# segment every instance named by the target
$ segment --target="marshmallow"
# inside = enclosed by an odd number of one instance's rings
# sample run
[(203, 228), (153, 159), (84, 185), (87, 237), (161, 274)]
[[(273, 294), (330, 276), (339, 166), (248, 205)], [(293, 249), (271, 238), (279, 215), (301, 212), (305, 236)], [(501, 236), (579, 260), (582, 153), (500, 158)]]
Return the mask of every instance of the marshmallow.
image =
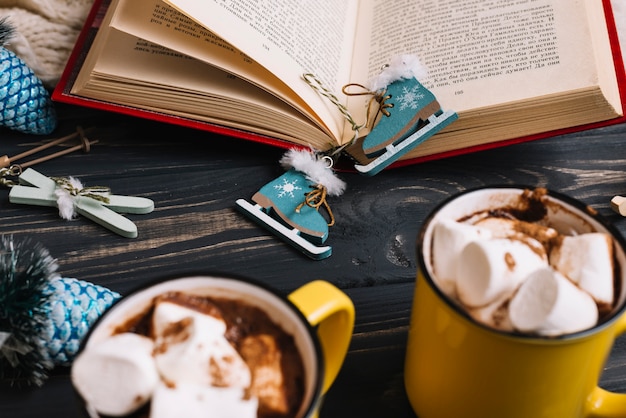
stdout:
[(471, 225), (461, 223), (451, 219), (441, 219), (433, 226), (432, 249), (432, 259), (434, 276), (443, 292), (450, 295), (455, 292), (456, 285), (457, 261), (461, 252), (467, 243), (479, 239), (487, 239), (491, 237), (491, 231)]
[(470, 308), (482, 307), (511, 294), (532, 271), (547, 265), (547, 259), (544, 254), (538, 253), (520, 240), (499, 239), (474, 241), (467, 244), (460, 253), (457, 264), (457, 290), (460, 301)]
[(524, 242), (536, 251), (545, 252), (545, 244), (558, 237), (559, 233), (555, 229), (538, 224), (506, 218), (487, 217), (477, 221), (475, 225), (490, 230), (494, 238), (507, 238), (519, 240)]
[(274, 337), (267, 334), (261, 334), (246, 337), (241, 343), (241, 354), (252, 370), (253, 379), (250, 392), (259, 398), (260, 404), (263, 410), (273, 416), (284, 416), (289, 413), (290, 407), (287, 390), (288, 383), (285, 378), (282, 371), (282, 354)]
[(614, 196), (611, 200), (611, 208), (616, 212), (623, 216), (626, 216), (626, 198), (622, 196)]
[(575, 236), (565, 236), (560, 246), (553, 249), (550, 255), (550, 262), (552, 266), (588, 293), (601, 305), (611, 305), (613, 301), (613, 248), (612, 239), (609, 234), (599, 233), (588, 233)]
[(509, 297), (500, 298), (484, 307), (469, 309), (468, 312), (475, 320), (493, 328), (503, 331), (513, 331), (514, 329), (509, 317), (508, 309)]
[(102, 415), (118, 416), (130, 414), (149, 401), (159, 381), (159, 377), (152, 357), (153, 343), (151, 339), (134, 333), (121, 333), (113, 336), (93, 346), (89, 346), (74, 360), (71, 374), (72, 382), (85, 401), (88, 409), (94, 409)]
[(258, 402), (256, 398), (244, 399), (245, 391), (241, 388), (222, 388), (184, 383), (178, 383), (172, 387), (162, 383), (155, 390), (150, 410), (150, 418), (203, 418), (207, 417), (216, 418), (256, 418), (257, 414)]
[(156, 305), (153, 320), (156, 345), (154, 358), (159, 372), (166, 382), (174, 385), (184, 382), (197, 385), (246, 388), (250, 386), (251, 380), (250, 370), (236, 350), (224, 337), (225, 325), (224, 320), (169, 302), (161, 302)]
[(159, 336), (163, 335), (169, 332), (168, 328), (186, 318), (193, 318), (206, 319), (207, 331), (217, 334), (222, 335), (226, 332), (226, 324), (223, 319), (203, 314), (199, 311), (188, 308), (174, 302), (162, 301), (157, 301), (152, 319), (153, 331), (154, 335)]
[(547, 267), (535, 271), (525, 280), (511, 300), (509, 307), (509, 313), (511, 322), (516, 329), (522, 332), (535, 333), (545, 336), (553, 336), (580, 331), (595, 325), (598, 319), (598, 309), (592, 297), (577, 287), (559, 272)]

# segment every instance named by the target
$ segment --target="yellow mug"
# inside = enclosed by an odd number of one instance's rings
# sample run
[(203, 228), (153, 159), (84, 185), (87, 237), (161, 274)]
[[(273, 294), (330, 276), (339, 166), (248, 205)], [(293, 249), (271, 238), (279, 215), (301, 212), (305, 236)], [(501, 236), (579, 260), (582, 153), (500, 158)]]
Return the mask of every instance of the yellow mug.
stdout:
[[(350, 298), (342, 291), (327, 281), (318, 280), (307, 283), (285, 297), (266, 285), (246, 278), (223, 274), (203, 275), (166, 279), (137, 290), (117, 301), (94, 325), (85, 339), (81, 351), (104, 340), (116, 332), (117, 328), (132, 318), (145, 314), (151, 305), (153, 298), (170, 291), (182, 292), (194, 295), (237, 299), (262, 309), (276, 323), (293, 336), (303, 361), (305, 370), (304, 399), (297, 415), (298, 418), (314, 418), (318, 416), (323, 397), (332, 384), (341, 368), (351, 340), (354, 325), (355, 313), (354, 306)], [(88, 405), (81, 399), (81, 409), (90, 417), (94, 416)]]
[(431, 257), (432, 228), (438, 219), (448, 218), (456, 220), (488, 208), (516, 205), (524, 189), (533, 190), (523, 186), (495, 186), (465, 191), (440, 204), (423, 223), (418, 239), (418, 269), (411, 316), (404, 370), (406, 392), (413, 409), (420, 418), (541, 418), (626, 417), (626, 394), (613, 393), (598, 387), (598, 381), (615, 338), (626, 330), (626, 315), (624, 311), (626, 263), (624, 240), (616, 229), (599, 217), (594, 210), (575, 200), (558, 193), (547, 191), (546, 214), (552, 227), (558, 230), (581, 233), (595, 231), (607, 232), (613, 236), (617, 264), (617, 302), (609, 317), (589, 330), (554, 338), (544, 338), (496, 330), (475, 321), (440, 289), (433, 280)]

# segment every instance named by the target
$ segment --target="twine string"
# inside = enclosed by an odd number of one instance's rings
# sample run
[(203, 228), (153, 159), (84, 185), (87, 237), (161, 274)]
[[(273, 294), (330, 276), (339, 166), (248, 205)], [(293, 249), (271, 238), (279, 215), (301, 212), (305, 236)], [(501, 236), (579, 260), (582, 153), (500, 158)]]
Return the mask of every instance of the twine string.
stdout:
[(108, 196), (111, 192), (110, 188), (102, 186), (96, 186), (77, 188), (72, 182), (70, 178), (66, 178), (52, 177), (58, 188), (65, 190), (70, 196), (75, 197), (81, 196), (84, 197), (88, 197), (102, 203), (108, 204), (110, 200)]
[[(372, 127), (380, 112), (387, 117), (391, 115), (388, 109), (394, 107), (394, 103), (389, 103), (386, 101), (392, 98), (391, 94), (386, 94), (387, 90), (383, 89), (377, 91), (373, 91), (358, 83), (350, 83), (343, 86), (342, 91), (346, 96), (352, 96), (371, 95), (372, 97), (368, 103), (367, 116), (366, 122), (364, 126)], [(371, 117), (372, 113), (372, 107), (376, 101), (379, 105), (374, 117)], [(361, 91), (352, 92), (348, 90), (353, 87), (357, 87)]]
[(312, 208), (316, 209), (318, 211), (321, 206), (324, 206), (330, 218), (330, 222), (327, 223), (328, 226), (332, 226), (335, 224), (335, 220), (334, 216), (326, 199), (327, 195), (327, 190), (325, 186), (321, 185), (317, 185), (309, 192), (305, 194), (305, 198), (303, 202), (298, 205), (295, 210), (298, 214), (305, 205)]
[(354, 132), (354, 135), (348, 143), (334, 150), (330, 155), (334, 155), (342, 151), (345, 147), (354, 143), (358, 137), (359, 129), (363, 128), (366, 124), (358, 124), (354, 119), (345, 105), (340, 102), (338, 98), (334, 93), (324, 86), (322, 81), (318, 77), (311, 73), (305, 73), (302, 77), (307, 84), (321, 95), (327, 98), (341, 113), (350, 124), (351, 128)]
[[(358, 124), (354, 119), (346, 106), (342, 104), (334, 93), (324, 86), (321, 80), (311, 73), (304, 73), (303, 78), (308, 84), (321, 95), (329, 99), (333, 105), (337, 107), (344, 117), (350, 124), (354, 134), (351, 140), (347, 143), (331, 151), (329, 155), (333, 156), (337, 154), (347, 147), (355, 143), (360, 129), (366, 127), (372, 128), (380, 114), (382, 114), (387, 117), (391, 115), (388, 109), (393, 107), (393, 104), (387, 102), (391, 97), (385, 88), (377, 91), (373, 91), (358, 83), (348, 83), (342, 87), (342, 93), (348, 96), (352, 96), (371, 95), (372, 97), (368, 103), (366, 120), (364, 124)], [(374, 113), (372, 110), (374, 103), (378, 103), (378, 107)], [(361, 91), (349, 91), (356, 86)]]

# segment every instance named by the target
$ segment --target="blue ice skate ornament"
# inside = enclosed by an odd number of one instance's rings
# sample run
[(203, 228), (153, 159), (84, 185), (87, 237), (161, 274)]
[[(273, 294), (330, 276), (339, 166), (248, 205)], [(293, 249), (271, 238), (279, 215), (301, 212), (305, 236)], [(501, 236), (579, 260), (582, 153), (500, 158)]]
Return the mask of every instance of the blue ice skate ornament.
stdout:
[(362, 142), (363, 153), (371, 161), (365, 165), (358, 164), (354, 166), (360, 173), (371, 176), (376, 174), (415, 147), (423, 142), (458, 118), (457, 114), (453, 111), (444, 112), (433, 94), (417, 80), (426, 75), (426, 71), (415, 55), (398, 55), (391, 59), (389, 65), (384, 68), (379, 75), (369, 80), (367, 87), (379, 103), (379, 108), (373, 120), (372, 129)]
[[(311, 258), (317, 260), (329, 257), (333, 248), (324, 244), (329, 234), (329, 228), (335, 221), (327, 201), (326, 196), (340, 196), (345, 189), (345, 183), (337, 177), (332, 169), (332, 160), (312, 150), (302, 149), (289, 149), (279, 161), (286, 172), (278, 178), (267, 184), (251, 197), (254, 204), (240, 198), (236, 202), (239, 209), (252, 220), (284, 240)], [(330, 218), (328, 222), (319, 210), (322, 206)]]
[(0, 19), (0, 125), (22, 133), (44, 135), (49, 134), (56, 128), (57, 122), (56, 113), (48, 92), (41, 81), (22, 59), (4, 47), (6, 43), (13, 34), (13, 27), (9, 25), (5, 19)]
[(69, 366), (74, 359), (84, 338), (95, 321), (116, 301), (120, 298), (119, 294), (99, 285), (77, 279), (62, 277), (57, 272), (57, 262), (44, 247), (27, 239), (17, 241), (11, 236), (0, 236), (0, 383), (10, 386), (42, 386), (54, 366)]

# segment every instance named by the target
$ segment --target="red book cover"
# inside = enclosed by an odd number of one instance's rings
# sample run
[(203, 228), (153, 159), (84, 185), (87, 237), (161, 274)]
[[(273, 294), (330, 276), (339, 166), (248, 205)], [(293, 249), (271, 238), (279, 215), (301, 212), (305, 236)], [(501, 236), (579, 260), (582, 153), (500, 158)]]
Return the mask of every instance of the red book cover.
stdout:
[[(101, 24), (109, 4), (111, 0), (94, 0), (93, 6), (71, 54), (65, 69), (59, 81), (52, 94), (52, 99), (55, 101), (125, 114), (206, 131), (221, 135), (229, 136), (266, 144), (286, 149), (295, 146), (290, 142), (246, 131), (162, 113), (135, 108), (73, 95), (70, 91), (89, 48)], [(618, 118), (525, 136), (434, 154), (426, 156), (401, 160), (394, 163), (389, 167), (397, 167), (465, 154), (514, 144), (539, 139), (626, 122), (626, 116), (622, 115)], [(618, 36), (610, 0), (603, 0), (603, 6), (607, 21), (607, 25), (617, 76), (619, 92), (623, 109), (626, 109), (626, 73), (620, 47)]]

